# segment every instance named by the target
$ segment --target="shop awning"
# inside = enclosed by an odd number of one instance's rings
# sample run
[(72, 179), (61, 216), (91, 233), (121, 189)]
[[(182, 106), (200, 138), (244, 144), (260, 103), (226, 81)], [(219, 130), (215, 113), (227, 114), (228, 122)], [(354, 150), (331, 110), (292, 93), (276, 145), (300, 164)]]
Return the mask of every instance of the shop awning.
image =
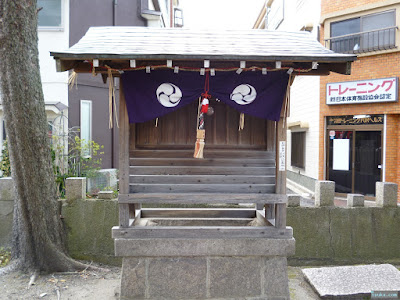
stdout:
[(328, 75), (331, 71), (343, 74), (350, 74), (351, 68), (351, 62), (355, 60), (357, 56), (350, 54), (339, 54), (325, 48), (313, 37), (307, 32), (292, 32), (261, 30), (211, 30), (207, 31), (176, 28), (121, 27), (92, 27), (79, 42), (67, 50), (60, 52), (50, 52), (57, 61), (57, 71), (64, 71), (73, 69), (77, 72), (92, 72), (94, 66), (96, 73), (107, 73), (107, 69), (118, 70), (128, 70), (136, 68), (171, 66), (167, 60), (172, 60), (172, 67), (199, 69), (210, 63), (209, 67), (222, 70), (241, 67), (250, 68), (254, 67), (268, 70), (280, 68), (285, 69), (293, 68), (293, 75)]

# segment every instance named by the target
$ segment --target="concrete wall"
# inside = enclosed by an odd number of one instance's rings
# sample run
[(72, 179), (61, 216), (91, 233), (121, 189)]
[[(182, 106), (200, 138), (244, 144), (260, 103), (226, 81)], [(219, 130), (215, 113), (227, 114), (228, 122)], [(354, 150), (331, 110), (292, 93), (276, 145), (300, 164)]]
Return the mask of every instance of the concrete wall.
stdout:
[(293, 207), (287, 209), (287, 225), (293, 227), (296, 244), (296, 253), (294, 257), (289, 258), (289, 263), (302, 265), (309, 264), (326, 264), (382, 262), (400, 262), (400, 208), (359, 207), (355, 208), (325, 207), (314, 208), (298, 207)]
[[(296, 251), (295, 256), (289, 258), (289, 263), (302, 265), (309, 264), (329, 264), (379, 262), (389, 262), (400, 263), (400, 208), (386, 208), (368, 207), (350, 208), (328, 207), (311, 208), (301, 207), (290, 207), (287, 211), (287, 224), (293, 228), (296, 245)], [(114, 243), (111, 237), (111, 227), (118, 225), (117, 200), (78, 200), (71, 203), (63, 203), (62, 212), (68, 236), (68, 245), (71, 256), (80, 259), (93, 260), (108, 263), (119, 264), (120, 260), (114, 257)], [(0, 201), (0, 246), (9, 246), (11, 237), (12, 213), (12, 201)]]
[[(295, 255), (289, 259), (290, 264), (328, 264), (382, 262), (400, 263), (400, 207), (359, 207), (347, 208), (328, 206), (321, 207), (288, 207), (287, 212), (287, 224), (293, 228), (296, 245)], [(116, 199), (108, 200), (97, 199), (75, 200), (71, 198), (68, 202), (63, 200), (62, 214), (68, 236), (68, 246), (71, 256), (79, 259), (92, 260), (119, 265), (120, 259), (114, 257), (114, 241), (111, 237), (111, 227), (118, 225), (118, 203)], [(13, 198), (13, 188), (11, 179), (2, 178), (0, 182), (0, 247), (9, 246), (11, 241)]]
[(118, 209), (117, 200), (78, 200), (68, 203), (64, 202), (62, 208), (62, 214), (64, 219), (68, 237), (68, 249), (71, 256), (78, 259), (99, 261), (99, 262), (111, 264), (120, 264), (122, 259), (114, 257), (114, 241), (111, 237), (111, 228), (118, 225)]
[[(350, 208), (328, 207), (311, 208), (299, 207), (290, 207), (287, 211), (287, 224), (293, 228), (296, 245), (296, 252), (294, 257), (289, 258), (290, 264), (318, 264), (377, 262), (392, 261), (400, 264), (400, 208), (382, 208), (370, 207)], [(94, 200), (76, 201), (76, 203), (64, 205), (62, 211), (68, 231), (69, 250), (72, 256), (77, 258), (99, 260), (105, 262), (115, 261), (113, 257), (114, 253), (114, 246), (111, 237), (111, 227), (118, 224), (117, 200), (99, 201)]]
[(11, 178), (1, 178), (0, 183), (0, 247), (11, 247), (12, 232), (13, 210), (14, 189), (13, 182)]
[(287, 178), (293, 181), (311, 191), (314, 191), (315, 189), (315, 184), (317, 180), (313, 178), (303, 175), (299, 172), (289, 171), (288, 169), (287, 174)]

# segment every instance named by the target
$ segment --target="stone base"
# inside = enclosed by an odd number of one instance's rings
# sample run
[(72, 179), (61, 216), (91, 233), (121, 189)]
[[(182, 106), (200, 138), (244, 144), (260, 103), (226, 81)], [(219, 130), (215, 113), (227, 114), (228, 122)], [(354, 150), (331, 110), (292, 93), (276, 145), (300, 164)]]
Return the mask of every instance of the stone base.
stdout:
[(115, 239), (116, 254), (123, 257), (123, 263), (121, 279), (121, 299), (256, 299), (290, 299), (289, 294), (287, 271), (287, 255), (294, 255), (294, 238), (239, 238), (217, 239), (194, 239), (156, 238), (154, 239)]

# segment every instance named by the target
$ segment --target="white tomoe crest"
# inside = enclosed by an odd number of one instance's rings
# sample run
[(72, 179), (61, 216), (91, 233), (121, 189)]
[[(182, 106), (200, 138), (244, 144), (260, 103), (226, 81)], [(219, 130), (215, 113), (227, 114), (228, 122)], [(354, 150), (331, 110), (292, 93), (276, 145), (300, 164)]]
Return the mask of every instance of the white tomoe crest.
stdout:
[(230, 99), (241, 105), (246, 105), (251, 103), (256, 99), (257, 93), (254, 87), (249, 84), (242, 84), (238, 86), (231, 92)]
[(159, 103), (165, 107), (174, 107), (178, 105), (182, 97), (182, 93), (179, 87), (171, 83), (163, 83), (157, 88), (156, 93), (157, 98), (159, 102)]

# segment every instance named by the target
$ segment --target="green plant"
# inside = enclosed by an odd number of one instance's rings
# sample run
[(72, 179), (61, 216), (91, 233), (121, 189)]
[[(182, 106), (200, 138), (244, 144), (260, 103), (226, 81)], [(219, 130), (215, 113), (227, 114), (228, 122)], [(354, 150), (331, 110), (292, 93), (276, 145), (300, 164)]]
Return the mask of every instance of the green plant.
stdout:
[(11, 258), (11, 252), (7, 249), (3, 248), (5, 247), (0, 247), (0, 267), (5, 267), (9, 262)]
[[(93, 141), (86, 141), (82, 139), (74, 132), (71, 129), (68, 135), (68, 143), (64, 140), (64, 136), (53, 136), (52, 145), (52, 158), (56, 184), (60, 197), (64, 197), (65, 193), (65, 180), (69, 177), (95, 177), (98, 171), (101, 167), (103, 151), (104, 147)], [(66, 149), (68, 145), (68, 152)]]
[(115, 188), (108, 186), (102, 189), (104, 191), (112, 191), (113, 193), (114, 198), (118, 198), (118, 184), (116, 188)]
[(75, 136), (71, 144), (70, 141), (69, 147), (68, 162), (69, 174), (73, 177), (95, 177), (100, 169), (102, 161), (102, 158), (99, 156), (104, 154), (104, 152), (100, 150), (104, 149), (104, 147), (93, 141), (88, 141), (81, 139), (77, 136)]
[(0, 169), (2, 172), (2, 176), (5, 177), (10, 177), (11, 175), (11, 169), (9, 153), (7, 140), (4, 140), (3, 145), (1, 160), (0, 165)]

